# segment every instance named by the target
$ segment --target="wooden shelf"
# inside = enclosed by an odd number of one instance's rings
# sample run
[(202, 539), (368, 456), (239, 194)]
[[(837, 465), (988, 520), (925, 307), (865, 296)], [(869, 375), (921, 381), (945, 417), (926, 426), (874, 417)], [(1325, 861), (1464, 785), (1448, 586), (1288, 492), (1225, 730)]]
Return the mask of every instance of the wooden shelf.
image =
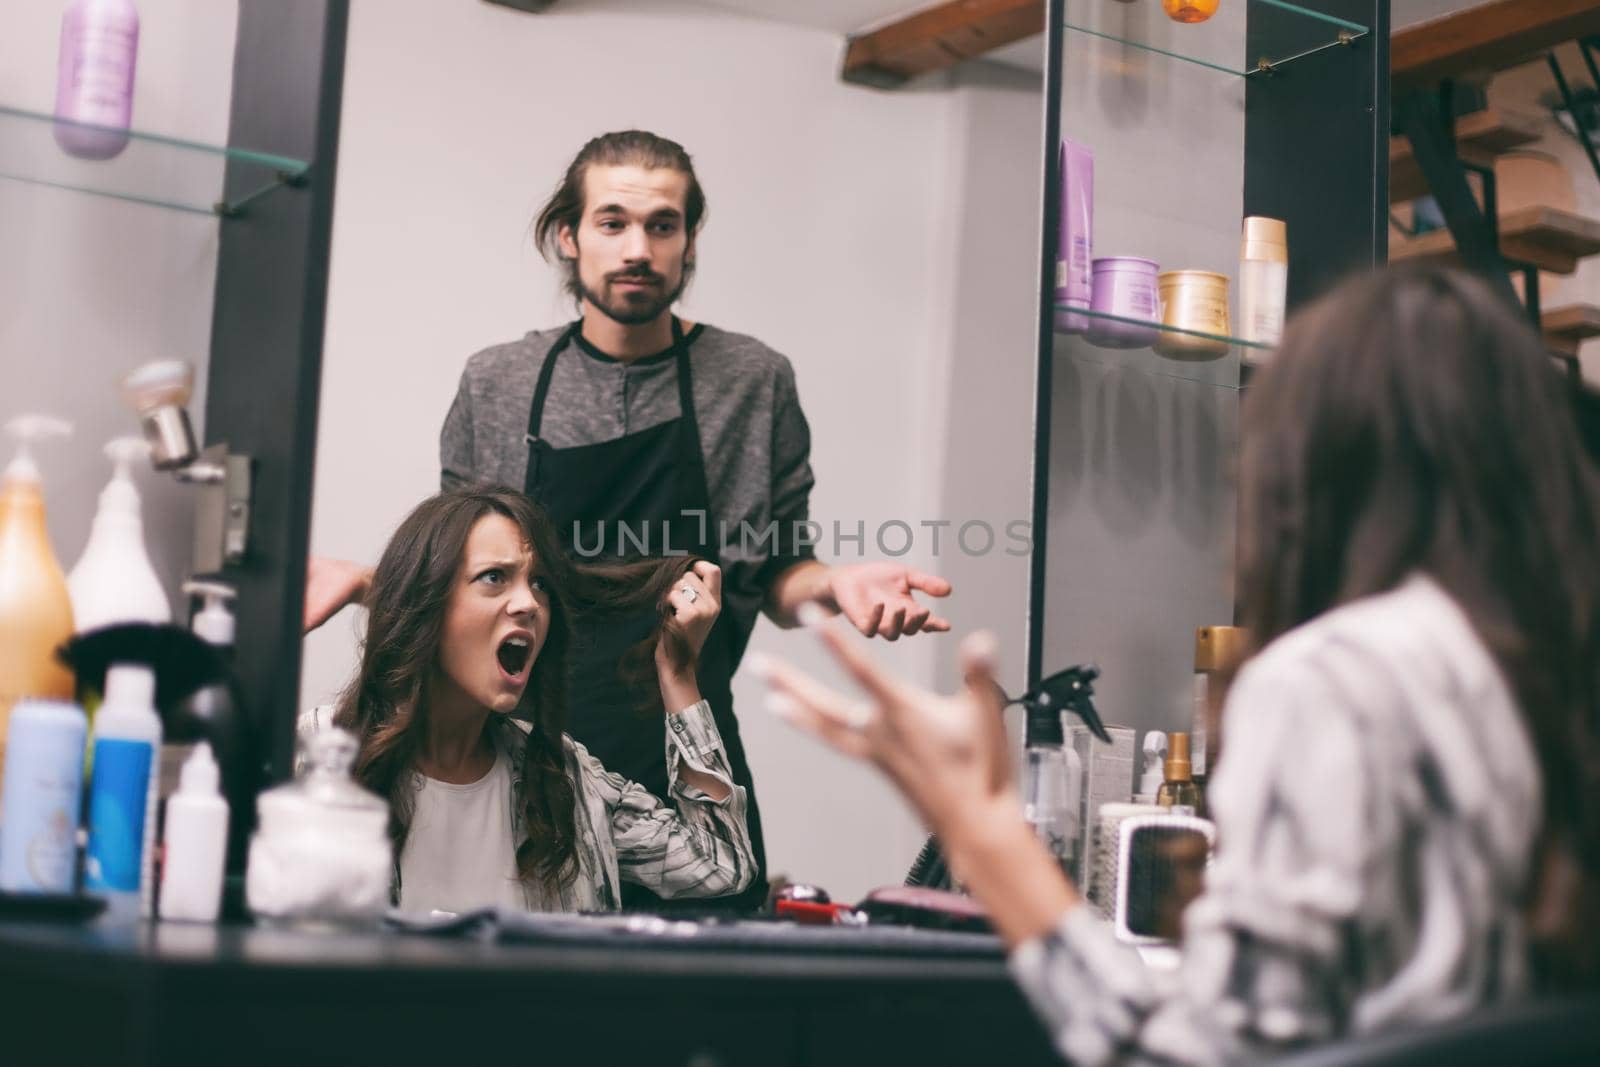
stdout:
[[(1600, 253), (1600, 221), (1553, 208), (1530, 207), (1501, 215), (1499, 248), (1506, 260), (1533, 265), (1551, 273), (1572, 274), (1581, 259)], [(1390, 253), (1390, 260), (1453, 260), (1455, 256), (1454, 239), (1447, 229), (1440, 229), (1413, 239), (1395, 242)]]
[[(1463, 161), (1482, 166), (1492, 166), (1495, 157), (1509, 150), (1538, 141), (1543, 133), (1541, 119), (1533, 115), (1498, 111), (1493, 108), (1460, 117), (1456, 122), (1457, 154)], [(1390, 202), (1403, 202), (1427, 195), (1429, 188), (1408, 141), (1403, 137), (1392, 137), (1390, 143)]]
[(1397, 97), (1409, 91), (1431, 88), (1443, 80), (1494, 71), (1540, 57), (1555, 46), (1588, 35), (1600, 34), (1600, 0), (1494, 0), (1406, 27), (1391, 36), (1391, 85)]
[(1579, 304), (1550, 309), (1543, 313), (1541, 322), (1545, 343), (1550, 350), (1568, 356), (1576, 356), (1581, 342), (1589, 338), (1600, 337), (1600, 307), (1587, 304)]

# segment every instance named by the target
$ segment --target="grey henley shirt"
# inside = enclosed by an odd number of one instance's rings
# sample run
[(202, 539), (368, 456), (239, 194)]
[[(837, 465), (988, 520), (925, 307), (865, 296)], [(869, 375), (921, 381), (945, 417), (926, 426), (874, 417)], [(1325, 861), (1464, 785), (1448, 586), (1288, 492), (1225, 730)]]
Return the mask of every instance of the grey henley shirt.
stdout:
[[(809, 517), (809, 493), (815, 481), (809, 464), (810, 435), (789, 361), (756, 339), (699, 323), (687, 334), (695, 408), (712, 514), (707, 517), (707, 540), (722, 553), (724, 609), (744, 636), (752, 629), (772, 578), (792, 563), (815, 555), (800, 530)], [(533, 393), (546, 356), (565, 328), (529, 332), (523, 338), (483, 350), (469, 358), (440, 434), (441, 485), (490, 484), (524, 488), (529, 448), (525, 436)], [(675, 363), (671, 350), (627, 363), (610, 358), (577, 338), (557, 357), (542, 416), (541, 437), (556, 449), (605, 442), (680, 416)]]

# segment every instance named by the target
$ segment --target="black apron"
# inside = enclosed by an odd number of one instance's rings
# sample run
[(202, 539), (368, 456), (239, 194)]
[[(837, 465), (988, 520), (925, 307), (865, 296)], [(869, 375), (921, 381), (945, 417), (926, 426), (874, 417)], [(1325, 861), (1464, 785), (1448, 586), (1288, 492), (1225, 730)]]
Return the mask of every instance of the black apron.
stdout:
[[(648, 535), (650, 555), (687, 552), (722, 564), (713, 547), (700, 536), (714, 527), (693, 400), (689, 354), (678, 318), (672, 318), (672, 333), (680, 406), (680, 417), (613, 440), (557, 449), (541, 438), (542, 413), (557, 358), (570, 346), (582, 323), (571, 325), (546, 355), (531, 404), (526, 438), (530, 448), (524, 490), (547, 511), (574, 560), (602, 544), (617, 548), (619, 522), (638, 537)], [(573, 621), (568, 674), (568, 732), (606, 766), (666, 800), (665, 719), (659, 712), (641, 710), (642, 693), (619, 678), (619, 657), (646, 637), (657, 622), (656, 612), (650, 608), (631, 618)], [(766, 894), (764, 844), (750, 773), (732, 709), (731, 679), (743, 643), (725, 610), (706, 639), (696, 674), (702, 694), (708, 700), (728, 754), (735, 782), (747, 790), (748, 827), (758, 866), (756, 882), (743, 895), (718, 901), (684, 901), (693, 910), (760, 907)], [(623, 906), (661, 910), (661, 900), (635, 884), (623, 885)]]

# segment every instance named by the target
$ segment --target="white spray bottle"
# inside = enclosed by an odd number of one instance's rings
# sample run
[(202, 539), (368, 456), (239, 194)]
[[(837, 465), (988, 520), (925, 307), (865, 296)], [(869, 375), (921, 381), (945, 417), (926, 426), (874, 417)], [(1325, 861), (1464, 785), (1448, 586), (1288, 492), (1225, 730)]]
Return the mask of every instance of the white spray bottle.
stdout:
[(172, 618), (171, 606), (161, 582), (152, 565), (145, 546), (140, 495), (131, 476), (131, 464), (148, 460), (150, 447), (138, 437), (121, 437), (111, 440), (103, 450), (114, 466), (113, 476), (100, 495), (87, 546), (67, 579), (77, 631), (81, 633), (120, 623), (169, 623)]

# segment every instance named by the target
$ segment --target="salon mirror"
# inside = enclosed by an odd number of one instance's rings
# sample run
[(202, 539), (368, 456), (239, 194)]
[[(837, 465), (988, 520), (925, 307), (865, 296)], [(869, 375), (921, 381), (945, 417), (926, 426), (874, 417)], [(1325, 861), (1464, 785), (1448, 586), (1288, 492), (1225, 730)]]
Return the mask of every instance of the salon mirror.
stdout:
[[(311, 555), (374, 563), (401, 517), (440, 486), (439, 432), (469, 355), (576, 319), (560, 270), (539, 257), (529, 227), (582, 145), (603, 132), (639, 127), (678, 141), (690, 153), (708, 202), (692, 280), (676, 308), (681, 319), (751, 336), (789, 359), (810, 430), (818, 556), (837, 563), (890, 559), (947, 577), (956, 592), (944, 605), (957, 634), (871, 644), (878, 659), (921, 685), (955, 688), (955, 637), (985, 626), (998, 634), (1007, 691), (1023, 687), (1041, 197), (1042, 36), (889, 90), (846, 83), (839, 74), (848, 36), (931, 5), (934, 0), (716, 0), (567, 0), (516, 6), (475, 0), (351, 0), (312, 507)], [(871, 769), (842, 760), (762, 711), (762, 686), (742, 670), (733, 677), (733, 705), (759, 797), (771, 875), (823, 886), (840, 902), (902, 880), (925, 838), (912, 813)], [(329, 702), (354, 671), (364, 614), (349, 608), (306, 638), (301, 707)], [(748, 650), (777, 654), (846, 686), (808, 636), (758, 620)]]
[(1119, 855), (1115, 923), (1118, 938), (1134, 944), (1176, 943), (1180, 938), (1182, 914), (1192, 900), (1200, 894), (1214, 841), (1214, 826), (1207, 820), (1181, 815), (1152, 815), (1129, 818), (1119, 825)]

